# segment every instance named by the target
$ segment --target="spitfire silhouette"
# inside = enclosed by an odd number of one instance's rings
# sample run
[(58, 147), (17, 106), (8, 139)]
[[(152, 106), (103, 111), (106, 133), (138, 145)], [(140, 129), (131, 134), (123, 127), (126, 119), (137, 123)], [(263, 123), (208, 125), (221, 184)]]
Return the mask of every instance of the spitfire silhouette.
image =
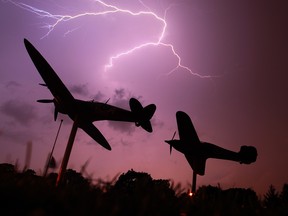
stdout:
[(112, 150), (108, 142), (99, 130), (94, 126), (92, 122), (102, 120), (109, 120), (131, 122), (135, 122), (135, 126), (140, 126), (148, 132), (152, 132), (152, 127), (150, 120), (156, 111), (156, 107), (153, 103), (143, 108), (143, 107), (137, 99), (133, 98), (130, 99), (129, 103), (131, 111), (126, 110), (104, 103), (92, 101), (83, 101), (74, 98), (53, 69), (40, 53), (37, 50), (27, 39), (24, 39), (24, 43), (28, 53), (38, 71), (46, 84), (40, 84), (46, 86), (50, 91), (54, 97), (53, 99), (38, 100), (38, 102), (45, 103), (54, 103), (55, 107), (54, 120), (56, 120), (58, 113), (67, 114), (74, 122), (64, 156), (58, 177), (58, 184), (60, 181), (63, 173), (66, 169), (78, 126), (83, 130), (99, 144), (108, 150)]
[(255, 147), (251, 146), (241, 146), (240, 150), (239, 152), (235, 152), (225, 149), (213, 144), (205, 142), (201, 142), (198, 137), (195, 129), (189, 116), (185, 113), (179, 110), (176, 114), (179, 136), (180, 140), (174, 140), (175, 132), (172, 139), (164, 141), (170, 145), (170, 155), (172, 150), (172, 147), (184, 154), (193, 171), (192, 193), (195, 193), (196, 187), (196, 175), (205, 175), (205, 170), (206, 160), (209, 158), (221, 159), (235, 161), (240, 163), (249, 164), (255, 162), (257, 158), (257, 151)]

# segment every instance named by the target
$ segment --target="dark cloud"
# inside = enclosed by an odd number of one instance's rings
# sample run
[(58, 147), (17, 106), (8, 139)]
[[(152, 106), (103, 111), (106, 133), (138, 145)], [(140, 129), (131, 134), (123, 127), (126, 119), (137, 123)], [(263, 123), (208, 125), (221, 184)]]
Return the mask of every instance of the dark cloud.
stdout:
[(142, 96), (137, 97), (133, 96), (133, 94), (125, 89), (123, 88), (118, 88), (120, 89), (115, 89), (113, 97), (113, 105), (126, 109), (130, 110), (129, 103), (130, 98), (132, 98), (133, 97), (138, 99), (138, 101), (141, 97)]
[(125, 140), (124, 141), (121, 137), (120, 143), (124, 146), (127, 146), (128, 147), (133, 145), (133, 142)]
[(153, 128), (156, 127), (163, 128), (164, 126), (164, 121), (158, 119), (153, 116), (151, 120), (151, 123)]
[(117, 131), (120, 131), (122, 133), (128, 133), (126, 134), (131, 135), (135, 130), (135, 124), (130, 122), (123, 122), (113, 121), (109, 121), (108, 124), (110, 127), (111, 128)]
[(34, 106), (33, 106), (22, 101), (12, 100), (8, 100), (10, 101), (7, 101), (0, 106), (0, 111), (7, 116), (11, 117), (12, 118), (22, 125), (28, 125), (31, 121), (37, 117), (36, 112)]
[(125, 95), (126, 94), (125, 89), (121, 88), (122, 89), (117, 89), (116, 88), (114, 97), (117, 98), (122, 99)]
[(20, 87), (22, 85), (15, 81), (11, 81), (7, 83), (6, 86), (8, 88)]
[(83, 96), (87, 96), (89, 93), (88, 89), (87, 84), (81, 84), (77, 85), (73, 85), (70, 89), (71, 93), (73, 93)]
[(93, 94), (92, 99), (96, 101), (100, 101), (100, 102), (104, 100), (105, 99), (105, 95), (100, 91), (98, 91), (94, 96)]
[(28, 140), (37, 140), (39, 143), (43, 142), (41, 137), (33, 130), (32, 131), (30, 127), (26, 127), (18, 128), (20, 127), (11, 126), (11, 127), (6, 125), (6, 127), (2, 127), (0, 131), (0, 133), (1, 143), (5, 145), (26, 145)]
[[(125, 88), (121, 88), (119, 89), (115, 89), (112, 101), (112, 105), (118, 107), (128, 110), (130, 110), (129, 103), (129, 101), (131, 97), (131, 93), (124, 89)], [(129, 134), (129, 135), (133, 133), (135, 130), (135, 124), (134, 124), (130, 122), (125, 122), (109, 121), (108, 125), (115, 130), (125, 133)]]

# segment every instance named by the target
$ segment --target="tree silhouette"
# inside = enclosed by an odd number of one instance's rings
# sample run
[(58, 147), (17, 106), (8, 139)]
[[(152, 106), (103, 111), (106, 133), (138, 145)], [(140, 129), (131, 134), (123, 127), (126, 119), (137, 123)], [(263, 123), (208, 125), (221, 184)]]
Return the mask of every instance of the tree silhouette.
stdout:
[(196, 192), (196, 194), (189, 199), (187, 194), (185, 200), (185, 195), (180, 196), (181, 202), (186, 204), (180, 208), (188, 215), (234, 215), (238, 216), (243, 215), (247, 216), (252, 215), (250, 216), (258, 215), (258, 212), (262, 209), (258, 198), (256, 194), (252, 189), (234, 188), (223, 190), (218, 186), (217, 187), (209, 185), (207, 186), (201, 186)]
[(281, 195), (280, 193), (280, 197), (282, 201), (283, 202), (288, 205), (288, 184), (284, 184), (282, 190)]
[(118, 210), (115, 214), (116, 215), (175, 215), (178, 211), (176, 204), (176, 197), (174, 192), (169, 186), (169, 180), (153, 180), (149, 174), (141, 172), (136, 172), (130, 169), (126, 174), (122, 174), (119, 178), (115, 185), (109, 193), (110, 201), (113, 196), (114, 206), (116, 205)]
[(2, 163), (1, 165), (0, 163), (0, 174), (10, 173), (14, 173), (15, 171), (14, 165), (6, 163)]
[(276, 208), (279, 204), (280, 198), (278, 193), (273, 185), (270, 185), (268, 190), (264, 196), (264, 200), (263, 202), (265, 207), (268, 208)]
[(284, 184), (282, 188), (281, 195), (280, 193), (281, 204), (282, 204), (281, 208), (284, 214), (282, 214), (287, 216), (288, 214), (288, 184)]
[(119, 176), (118, 180), (110, 182), (108, 187), (103, 187), (103, 183), (94, 184), (74, 170), (67, 170), (64, 176), (63, 182), (59, 187), (55, 187), (55, 182), (58, 174), (50, 173), (47, 177), (37, 176), (33, 170), (26, 170), (23, 172), (16, 172), (14, 166), (9, 164), (0, 164), (0, 215), (94, 215), (103, 216), (134, 215), (138, 216), (147, 215), (151, 216), (158, 215), (173, 216), (184, 215), (188, 216), (217, 215), (226, 216), (230, 215), (239, 216), (271, 216), (273, 215), (288, 216), (288, 184), (284, 184), (281, 193), (278, 193), (273, 185), (270, 186), (262, 201), (259, 200), (256, 194), (252, 189), (236, 188), (232, 188), (224, 190), (222, 188), (209, 185), (199, 187), (195, 194), (191, 197), (186, 193), (178, 193), (183, 190), (178, 186), (168, 180), (159, 179), (155, 180), (147, 173), (131, 170)]

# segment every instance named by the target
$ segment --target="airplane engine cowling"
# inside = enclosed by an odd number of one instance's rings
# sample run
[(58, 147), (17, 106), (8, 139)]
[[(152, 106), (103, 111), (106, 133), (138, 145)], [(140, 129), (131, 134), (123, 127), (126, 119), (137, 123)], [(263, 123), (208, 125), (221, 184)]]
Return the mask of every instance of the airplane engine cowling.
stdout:
[(249, 164), (255, 162), (257, 158), (257, 149), (255, 147), (251, 146), (241, 146), (240, 152), (239, 153), (240, 159), (240, 163)]
[(150, 122), (150, 120), (154, 114), (156, 110), (156, 106), (155, 104), (151, 104), (143, 108), (143, 107), (140, 102), (136, 99), (135, 98), (131, 98), (129, 102), (130, 108), (132, 112), (135, 116), (136, 122), (135, 120), (135, 124), (138, 128), (140, 126), (144, 129), (149, 132), (152, 132), (152, 126)]

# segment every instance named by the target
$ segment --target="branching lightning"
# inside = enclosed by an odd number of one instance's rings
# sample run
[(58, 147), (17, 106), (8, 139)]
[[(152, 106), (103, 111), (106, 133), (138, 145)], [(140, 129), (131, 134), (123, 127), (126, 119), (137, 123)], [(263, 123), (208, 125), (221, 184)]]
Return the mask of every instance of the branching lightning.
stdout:
[[(201, 75), (192, 71), (190, 68), (182, 64), (181, 56), (175, 51), (173, 44), (163, 42), (165, 33), (166, 33), (167, 23), (165, 19), (167, 11), (171, 8), (170, 7), (165, 10), (164, 18), (159, 16), (153, 12), (140, 0), (139, 1), (148, 11), (142, 11), (134, 12), (130, 10), (120, 8), (114, 5), (108, 4), (100, 0), (96, 0), (94, 1), (104, 8), (100, 11), (96, 12), (88, 12), (82, 13), (75, 15), (59, 15), (53, 14), (47, 11), (39, 9), (24, 3), (7, 0), (11, 3), (20, 8), (28, 11), (37, 15), (42, 18), (49, 18), (53, 20), (52, 23), (45, 26), (48, 30), (46, 34), (42, 38), (46, 37), (56, 28), (58, 24), (62, 22), (66, 22), (86, 16), (98, 16), (111, 14), (124, 13), (133, 16), (150, 16), (154, 18), (158, 22), (162, 23), (162, 29), (159, 35), (157, 40), (144, 43), (138, 45), (128, 50), (121, 52), (110, 57), (108, 64), (105, 65), (105, 69), (113, 67), (114, 61), (126, 55), (132, 54), (132, 53), (145, 47), (152, 46), (161, 46), (168, 47), (177, 60), (177, 65), (171, 70), (166, 74), (169, 75), (174, 72), (180, 68), (186, 70), (193, 75), (202, 78), (211, 78), (214, 76), (206, 75)], [(69, 33), (70, 33), (76, 29), (66, 32), (64, 36)]]

